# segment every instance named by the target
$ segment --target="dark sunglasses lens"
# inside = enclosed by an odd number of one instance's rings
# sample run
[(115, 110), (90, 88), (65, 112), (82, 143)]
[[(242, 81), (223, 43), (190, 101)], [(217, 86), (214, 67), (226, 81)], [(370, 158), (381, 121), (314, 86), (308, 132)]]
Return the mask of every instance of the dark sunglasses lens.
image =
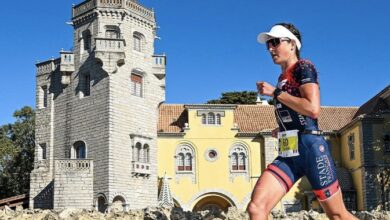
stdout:
[(280, 38), (275, 38), (268, 40), (266, 46), (267, 44), (267, 48), (268, 50), (271, 44), (273, 47), (277, 47), (280, 43)]

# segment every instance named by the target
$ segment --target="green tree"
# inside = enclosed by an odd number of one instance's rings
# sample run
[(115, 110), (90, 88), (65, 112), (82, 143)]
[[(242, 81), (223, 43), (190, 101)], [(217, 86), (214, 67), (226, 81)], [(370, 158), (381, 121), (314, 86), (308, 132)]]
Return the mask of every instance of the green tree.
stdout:
[(207, 101), (207, 104), (256, 104), (257, 96), (258, 93), (254, 91), (244, 91), (240, 92), (228, 92), (222, 93), (222, 95), (220, 99), (211, 100)]
[(26, 106), (19, 110), (15, 111), (14, 116), (17, 120), (12, 124), (4, 125), (0, 127), (0, 199), (21, 194), (28, 193), (30, 182), (30, 173), (33, 168), (35, 141), (35, 111), (30, 107)]

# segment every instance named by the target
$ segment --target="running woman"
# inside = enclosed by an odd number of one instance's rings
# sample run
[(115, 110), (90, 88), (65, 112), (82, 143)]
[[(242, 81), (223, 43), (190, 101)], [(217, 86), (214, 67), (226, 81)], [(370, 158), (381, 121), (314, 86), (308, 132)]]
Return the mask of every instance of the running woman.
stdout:
[(265, 43), (274, 63), (282, 67), (276, 88), (267, 82), (256, 82), (258, 91), (262, 95), (273, 97), (275, 108), (275, 115), (279, 126), (277, 133), (279, 148), (279, 156), (269, 165), (258, 180), (253, 190), (252, 197), (247, 209), (251, 220), (258, 220), (267, 219), (271, 211), (281, 199), (301, 177), (306, 176), (311, 184), (313, 191), (327, 215), (331, 219), (357, 219), (347, 211), (343, 202), (341, 190), (337, 178), (334, 163), (327, 144), (318, 127), (317, 119), (320, 113), (320, 96), (317, 72), (314, 65), (308, 60), (300, 59), (300, 51), (302, 44), (300, 32), (293, 24), (281, 23), (273, 26), (271, 31), (258, 34), (258, 42)]

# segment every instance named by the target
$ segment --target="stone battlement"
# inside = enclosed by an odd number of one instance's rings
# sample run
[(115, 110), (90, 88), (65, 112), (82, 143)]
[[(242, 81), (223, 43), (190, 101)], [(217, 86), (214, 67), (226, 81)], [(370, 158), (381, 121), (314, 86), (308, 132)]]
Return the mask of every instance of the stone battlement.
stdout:
[(127, 9), (134, 11), (138, 14), (142, 16), (150, 19), (154, 19), (154, 13), (153, 11), (142, 6), (138, 4), (132, 0), (89, 0), (74, 6), (72, 12), (72, 17), (74, 18), (92, 10), (98, 7), (104, 8)]

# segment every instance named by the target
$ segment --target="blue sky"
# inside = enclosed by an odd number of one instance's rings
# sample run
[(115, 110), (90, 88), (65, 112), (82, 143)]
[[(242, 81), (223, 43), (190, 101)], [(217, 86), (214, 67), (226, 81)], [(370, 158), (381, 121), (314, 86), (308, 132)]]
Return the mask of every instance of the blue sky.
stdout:
[[(320, 75), (321, 97), (322, 106), (359, 106), (390, 84), (390, 30), (388, 22), (390, 18), (390, 0), (342, 0), (317, 1), (307, 0), (287, 1), (283, 0), (275, 1), (245, 0), (240, 1), (226, 0), (140, 0), (141, 4), (149, 8), (154, 8), (159, 27), (158, 35), (162, 39), (155, 42), (156, 54), (166, 53), (168, 61), (167, 67), (166, 96), (166, 103), (204, 103), (208, 100), (218, 98), (222, 92), (232, 91), (255, 90), (255, 81), (267, 81), (275, 84), (280, 68), (273, 64), (264, 46), (256, 43), (256, 37), (259, 32), (266, 31), (275, 23), (284, 22), (291, 22), (299, 28), (303, 36), (302, 57), (314, 62)], [(35, 106), (35, 64), (37, 60), (43, 61), (53, 57), (58, 57), (61, 48), (70, 49), (73, 43), (73, 28), (64, 22), (71, 21), (71, 5), (83, 2), (80, 0), (42, 0), (24, 2), (16, 5), (13, 1), (3, 1), (0, 10), (2, 18), (0, 40), (1, 83), (0, 88), (0, 125), (14, 121), (12, 115), (14, 111), (26, 105)]]

